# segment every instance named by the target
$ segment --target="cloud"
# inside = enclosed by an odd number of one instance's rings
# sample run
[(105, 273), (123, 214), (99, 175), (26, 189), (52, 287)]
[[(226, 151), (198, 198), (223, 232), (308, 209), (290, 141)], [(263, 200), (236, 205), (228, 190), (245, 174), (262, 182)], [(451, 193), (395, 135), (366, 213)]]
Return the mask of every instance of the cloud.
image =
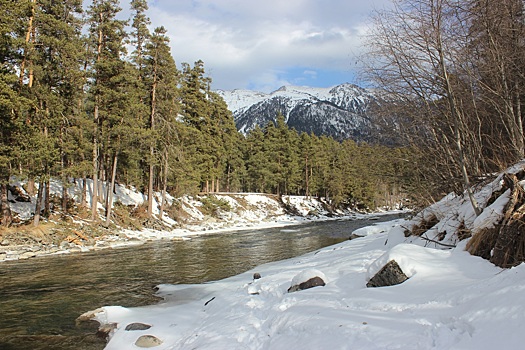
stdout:
[[(316, 0), (179, 0), (175, 2), (166, 0), (149, 1), (150, 9), (148, 13), (153, 27), (162, 25), (166, 27), (170, 36), (173, 55), (178, 63), (185, 62), (192, 63), (202, 58), (208, 72), (213, 80), (213, 87), (223, 89), (250, 88), (268, 91), (293, 82), (294, 78), (289, 76), (289, 71), (301, 66), (300, 76), (314, 78), (312, 74), (301, 74), (306, 71), (317, 72), (316, 78), (320, 79), (322, 70), (348, 70), (354, 57), (360, 50), (360, 32), (374, 4), (384, 3), (388, 0), (355, 1), (339, 0), (320, 1)], [(126, 3), (121, 7), (129, 7)]]

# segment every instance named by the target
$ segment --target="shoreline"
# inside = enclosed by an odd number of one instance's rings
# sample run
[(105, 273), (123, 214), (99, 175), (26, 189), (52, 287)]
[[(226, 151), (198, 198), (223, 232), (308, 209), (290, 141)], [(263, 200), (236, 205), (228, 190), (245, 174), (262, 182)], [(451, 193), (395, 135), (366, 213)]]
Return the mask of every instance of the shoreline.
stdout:
[(217, 225), (208, 224), (192, 225), (185, 228), (179, 228), (171, 230), (161, 230), (145, 229), (138, 231), (123, 229), (109, 233), (96, 240), (94, 244), (76, 244), (63, 242), (59, 245), (51, 244), (5, 245), (0, 245), (0, 263), (22, 261), (34, 258), (76, 254), (111, 249), (125, 248), (142, 245), (147, 243), (161, 241), (176, 241), (189, 240), (195, 237), (208, 235), (278, 227), (297, 226), (308, 223), (342, 220), (361, 220), (368, 219), (378, 216), (398, 214), (402, 215), (408, 212), (399, 210), (368, 213), (355, 213), (332, 217), (324, 216), (298, 216), (282, 215), (270, 221), (248, 222), (242, 222), (238, 227), (227, 220)]

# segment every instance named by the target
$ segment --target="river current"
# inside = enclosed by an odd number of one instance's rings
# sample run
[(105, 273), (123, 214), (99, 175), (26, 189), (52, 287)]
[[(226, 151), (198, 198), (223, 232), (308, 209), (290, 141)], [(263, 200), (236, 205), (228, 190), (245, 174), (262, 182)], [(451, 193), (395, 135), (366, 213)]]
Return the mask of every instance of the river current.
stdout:
[(9, 261), (0, 263), (0, 350), (103, 349), (106, 342), (95, 334), (98, 324), (76, 324), (75, 319), (84, 312), (106, 305), (139, 306), (154, 304), (159, 300), (153, 295), (155, 286), (162, 283), (179, 284), (202, 283), (221, 279), (242, 273), (264, 263), (292, 258), (348, 239), (353, 230), (379, 221), (392, 220), (399, 216), (388, 215), (364, 220), (342, 220), (319, 222), (276, 228), (239, 231), (198, 236), (186, 241), (157, 241), (138, 246), (67, 255), (49, 256), (20, 261)]

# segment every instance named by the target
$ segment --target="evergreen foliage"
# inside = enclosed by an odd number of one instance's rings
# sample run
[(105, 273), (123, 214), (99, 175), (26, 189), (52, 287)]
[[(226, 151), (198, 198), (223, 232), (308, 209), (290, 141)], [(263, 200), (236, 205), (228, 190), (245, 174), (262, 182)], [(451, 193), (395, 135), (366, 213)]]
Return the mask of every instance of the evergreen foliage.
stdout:
[[(329, 137), (301, 134), (288, 127), (282, 115), (275, 116), (275, 120), (262, 128), (255, 128), (245, 137), (236, 130), (232, 115), (223, 99), (210, 89), (211, 79), (207, 77), (203, 61), (199, 60), (192, 66), (186, 63), (178, 70), (169, 45), (169, 40), (165, 27), (156, 28), (150, 34), (147, 1), (132, 0), (130, 4), (132, 15), (127, 33), (127, 22), (117, 18), (121, 10), (117, 0), (93, 0), (84, 14), (81, 0), (67, 0), (60, 2), (27, 0), (22, 2), (0, 1), (3, 11), (0, 17), (0, 122), (0, 196), (2, 225), (9, 225), (12, 220), (7, 199), (9, 180), (13, 175), (27, 179), (29, 193), (35, 182), (39, 185), (34, 224), (38, 224), (41, 212), (50, 215), (49, 183), (51, 178), (60, 178), (64, 184), (62, 208), (64, 213), (68, 211), (67, 183), (80, 180), (84, 186), (81, 205), (87, 207), (90, 198), (93, 222), (99, 222), (99, 207), (104, 208), (105, 225), (110, 225), (114, 186), (117, 181), (141, 189), (148, 197), (147, 216), (151, 218), (156, 202), (163, 214), (167, 193), (177, 196), (202, 192), (260, 192), (327, 197), (335, 208), (341, 205), (368, 206), (391, 204), (387, 199), (407, 185), (399, 180), (408, 175), (407, 164), (394, 160), (408, 157), (410, 151), (355, 143), (350, 141), (338, 142)], [(223, 207), (223, 203), (209, 203), (213, 207)]]

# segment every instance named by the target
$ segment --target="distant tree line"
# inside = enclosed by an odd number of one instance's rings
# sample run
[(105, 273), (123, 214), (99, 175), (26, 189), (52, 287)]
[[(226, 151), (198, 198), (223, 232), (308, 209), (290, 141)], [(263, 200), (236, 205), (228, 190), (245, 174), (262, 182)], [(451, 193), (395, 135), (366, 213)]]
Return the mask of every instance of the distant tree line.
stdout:
[[(115, 183), (134, 185), (147, 195), (147, 213), (151, 218), (153, 211), (153, 193), (161, 193), (159, 200), (161, 213), (165, 210), (167, 192), (177, 196), (202, 192), (251, 191), (328, 197), (333, 205), (376, 206), (390, 203), (410, 176), (409, 150), (405, 148), (389, 148), (356, 143), (349, 140), (339, 143), (330, 138), (298, 133), (287, 127), (282, 116), (262, 128), (256, 128), (245, 137), (236, 130), (232, 115), (222, 98), (210, 90), (211, 80), (205, 75), (204, 62), (198, 61), (192, 66), (185, 63), (178, 69), (171, 53), (166, 29), (159, 27), (150, 32), (146, 0), (131, 0), (132, 16), (129, 21), (118, 20), (119, 0), (93, 0), (85, 12), (81, 0), (30, 0), (18, 1), (0, 0), (2, 11), (0, 15), (0, 134), (0, 196), (2, 225), (10, 225), (12, 218), (8, 198), (9, 180), (13, 175), (27, 180), (27, 191), (37, 197), (33, 224), (38, 225), (41, 215), (50, 215), (50, 180), (57, 177), (65, 185), (60, 204), (64, 213), (71, 209), (66, 187), (74, 178), (83, 182), (81, 205), (91, 211), (93, 222), (100, 222), (98, 207), (102, 204), (106, 225), (110, 221)], [(89, 195), (92, 199), (91, 208), (87, 208)], [(88, 178), (95, 184), (88, 189)]]
[(525, 1), (518, 0), (392, 0), (393, 6), (389, 9), (377, 12), (368, 39), (368, 51), (365, 58), (368, 65), (366, 72), (381, 88), (387, 90), (391, 103), (385, 103), (384, 125), (389, 128), (400, 127), (406, 137), (404, 141), (418, 151), (415, 161), (424, 190), (433, 195), (439, 195), (454, 190), (460, 193), (467, 190), (475, 211), (479, 214), (480, 209), (470, 189), (471, 180), (477, 181), (525, 157), (524, 119), (525, 114)]

